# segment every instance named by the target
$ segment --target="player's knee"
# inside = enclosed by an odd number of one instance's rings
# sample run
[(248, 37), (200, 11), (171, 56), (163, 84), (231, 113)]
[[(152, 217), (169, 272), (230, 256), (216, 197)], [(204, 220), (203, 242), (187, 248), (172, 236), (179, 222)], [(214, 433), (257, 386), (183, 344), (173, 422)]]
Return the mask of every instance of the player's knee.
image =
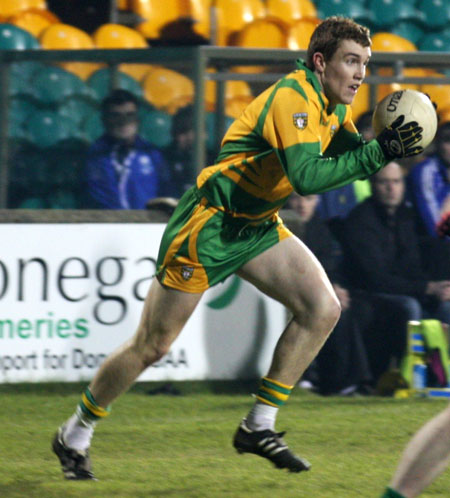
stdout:
[(328, 334), (334, 327), (339, 319), (341, 312), (341, 305), (336, 295), (331, 292), (324, 292), (310, 303), (306, 310), (297, 314), (298, 318), (302, 322), (311, 330), (323, 332), (324, 334)]

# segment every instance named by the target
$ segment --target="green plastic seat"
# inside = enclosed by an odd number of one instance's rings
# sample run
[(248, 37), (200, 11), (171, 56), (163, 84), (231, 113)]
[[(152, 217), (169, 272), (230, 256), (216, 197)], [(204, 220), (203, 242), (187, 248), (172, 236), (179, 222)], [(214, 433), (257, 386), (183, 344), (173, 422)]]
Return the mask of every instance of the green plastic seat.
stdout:
[(429, 29), (442, 28), (449, 26), (450, 20), (450, 0), (420, 0), (418, 6), (420, 10), (424, 13), (425, 21), (426, 24)]
[(6, 24), (0, 24), (0, 49), (9, 50), (20, 50), (37, 49), (41, 47), (37, 39), (31, 34), (29, 32), (14, 25), (5, 23)]
[(99, 112), (99, 108), (96, 102), (91, 99), (81, 95), (73, 95), (63, 100), (58, 106), (58, 112), (62, 115), (68, 116), (69, 117), (76, 122), (78, 126), (82, 126), (81, 125), (88, 115), (94, 112)]
[(405, 20), (397, 23), (391, 27), (390, 32), (408, 40), (415, 44), (417, 46), (420, 40), (424, 35), (424, 31), (417, 23), (413, 21)]
[(35, 97), (44, 105), (54, 105), (65, 100), (69, 97), (76, 95), (81, 95), (90, 96), (90, 91), (86, 85), (80, 77), (59, 67), (53, 66), (46, 66), (36, 72), (33, 77), (33, 86), (35, 90)]
[(100, 112), (95, 111), (91, 112), (85, 117), (80, 126), (81, 130), (84, 134), (89, 142), (93, 142), (99, 138), (104, 134), (104, 129), (102, 120)]
[[(212, 112), (208, 112), (206, 115), (206, 121), (207, 141), (206, 143), (208, 151), (217, 153), (221, 141), (223, 137), (216, 137), (215, 131), (216, 123), (216, 113)], [(225, 125), (224, 134), (233, 123), (234, 119), (228, 116), (225, 116)]]
[(418, 45), (419, 50), (424, 51), (450, 52), (450, 37), (444, 36), (438, 32), (433, 32), (425, 35), (420, 41)]
[(8, 115), (9, 123), (18, 123), (22, 124), (26, 122), (30, 116), (36, 112), (37, 108), (34, 100), (26, 96), (21, 96), (20, 95), (10, 98), (8, 108)]
[(87, 84), (92, 90), (96, 98), (100, 101), (104, 99), (110, 92), (113, 87), (112, 84), (114, 81), (114, 88), (126, 89), (138, 97), (142, 99), (143, 93), (141, 86), (134, 78), (127, 74), (120, 71), (113, 71), (108, 68), (103, 68), (94, 72), (87, 80)]
[(374, 22), (372, 12), (366, 8), (364, 0), (319, 0), (317, 3), (318, 17), (322, 19), (332, 16), (337, 15), (351, 18), (360, 23), (368, 27), (372, 26)]
[(61, 141), (79, 135), (80, 133), (76, 124), (73, 120), (66, 116), (61, 115), (54, 111), (48, 110), (37, 110), (30, 118), (27, 123), (26, 129), (30, 133), (33, 143), (42, 148), (50, 147)]
[(161, 148), (167, 147), (171, 143), (172, 139), (171, 131), (172, 129), (172, 116), (162, 111), (156, 110), (152, 110), (142, 114), (140, 122), (139, 132), (142, 137), (147, 140), (156, 147)]
[(416, 8), (411, 0), (369, 0), (368, 7), (371, 12), (372, 12), (374, 21), (376, 27), (383, 29), (393, 26), (401, 21), (410, 21), (420, 25), (424, 24), (424, 19), (423, 10), (422, 12)]

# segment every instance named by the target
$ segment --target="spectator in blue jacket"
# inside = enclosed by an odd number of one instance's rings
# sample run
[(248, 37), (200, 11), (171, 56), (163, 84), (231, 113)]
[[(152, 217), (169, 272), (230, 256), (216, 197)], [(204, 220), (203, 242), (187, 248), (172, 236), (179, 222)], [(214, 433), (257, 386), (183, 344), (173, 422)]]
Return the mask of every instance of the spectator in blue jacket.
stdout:
[(436, 225), (442, 214), (446, 211), (446, 207), (450, 202), (450, 120), (443, 123), (439, 126), (435, 140), (435, 153), (414, 166), (409, 175), (408, 180), (408, 192), (415, 207), (428, 234), (437, 237)]
[(168, 172), (161, 152), (139, 136), (138, 131), (139, 122), (138, 117), (139, 100), (133, 94), (125, 90), (117, 89), (102, 101), (102, 116), (105, 132), (97, 141), (92, 144), (88, 152), (86, 174), (88, 201), (89, 207), (112, 209), (144, 209), (148, 200), (165, 194), (165, 190), (168, 183)]

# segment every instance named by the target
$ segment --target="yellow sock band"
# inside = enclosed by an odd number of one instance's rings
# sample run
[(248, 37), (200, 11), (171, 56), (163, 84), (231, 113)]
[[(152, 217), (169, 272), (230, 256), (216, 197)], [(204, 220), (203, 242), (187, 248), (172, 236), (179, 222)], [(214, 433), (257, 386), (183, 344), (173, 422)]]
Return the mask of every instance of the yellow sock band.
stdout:
[(82, 411), (89, 417), (95, 420), (101, 418), (103, 418), (109, 415), (111, 411), (109, 407), (105, 408), (100, 407), (96, 402), (89, 389), (85, 389), (87, 390), (82, 394), (80, 403), (79, 405)]
[(263, 403), (276, 407), (282, 406), (287, 400), (294, 386), (290, 385), (287, 385), (273, 379), (267, 377), (261, 379), (261, 384), (256, 395), (256, 398)]

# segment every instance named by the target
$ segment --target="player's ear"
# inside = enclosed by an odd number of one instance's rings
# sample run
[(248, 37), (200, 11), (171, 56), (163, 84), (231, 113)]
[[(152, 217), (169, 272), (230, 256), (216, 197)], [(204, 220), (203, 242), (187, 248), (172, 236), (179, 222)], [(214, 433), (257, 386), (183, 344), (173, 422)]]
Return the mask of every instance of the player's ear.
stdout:
[(323, 73), (325, 69), (326, 64), (324, 56), (321, 52), (315, 52), (312, 57), (313, 64), (315, 69), (318, 73)]

